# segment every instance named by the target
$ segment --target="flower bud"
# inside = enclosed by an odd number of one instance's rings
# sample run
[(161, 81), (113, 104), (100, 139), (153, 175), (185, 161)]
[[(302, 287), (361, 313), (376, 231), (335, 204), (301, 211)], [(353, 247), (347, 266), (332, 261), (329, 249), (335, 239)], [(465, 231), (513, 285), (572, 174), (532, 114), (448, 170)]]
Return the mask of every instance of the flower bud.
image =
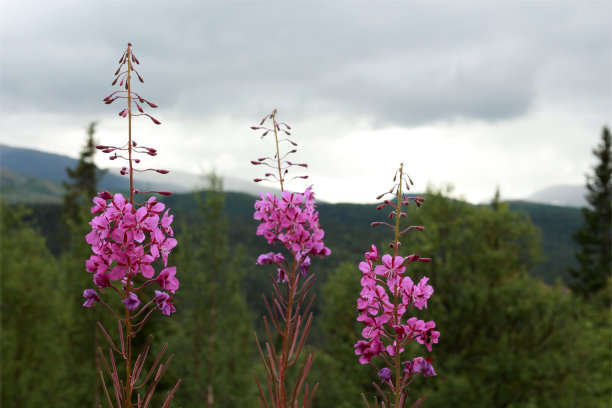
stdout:
[(154, 118), (150, 116), (149, 116), (154, 123), (158, 125), (162, 124), (161, 123), (161, 122)]
[(160, 169), (156, 169), (155, 171), (161, 174), (166, 174), (170, 172), (167, 170)]
[(166, 191), (158, 191), (157, 193), (161, 195), (169, 196), (173, 194), (172, 192)]

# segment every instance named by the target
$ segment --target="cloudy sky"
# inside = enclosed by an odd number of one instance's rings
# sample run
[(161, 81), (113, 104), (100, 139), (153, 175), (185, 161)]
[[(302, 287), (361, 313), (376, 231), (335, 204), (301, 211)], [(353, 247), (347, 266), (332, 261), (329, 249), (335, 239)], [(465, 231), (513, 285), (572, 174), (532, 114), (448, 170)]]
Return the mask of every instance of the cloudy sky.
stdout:
[[(164, 124), (158, 127), (142, 117), (134, 125), (134, 140), (160, 150), (152, 166), (197, 173), (215, 168), (222, 175), (246, 179), (261, 176), (261, 167), (250, 166), (251, 159), (272, 154), (273, 140), (248, 129), (276, 107), (280, 120), (290, 124), (299, 149), (294, 159), (309, 162), (308, 173), (319, 198), (334, 202), (369, 202), (390, 187), (394, 171), (402, 161), (419, 190), (453, 184), (456, 194), (476, 203), (491, 198), (498, 185), (504, 198), (520, 198), (554, 184), (582, 184), (594, 161), (591, 150), (598, 144), (602, 127), (612, 123), (612, 2), (608, 1), (216, 1), (121, 1), (1, 0), (0, 12), (1, 144), (39, 149), (77, 157), (84, 142), (86, 124), (98, 120), (98, 142), (119, 145), (126, 136), (127, 121), (116, 115), (122, 108), (117, 101), (108, 107), (101, 100), (114, 90), (111, 86), (118, 59), (130, 41), (146, 83), (137, 85), (137, 91), (160, 107), (152, 113)], [(98, 163), (106, 168), (108, 161), (100, 155)]]

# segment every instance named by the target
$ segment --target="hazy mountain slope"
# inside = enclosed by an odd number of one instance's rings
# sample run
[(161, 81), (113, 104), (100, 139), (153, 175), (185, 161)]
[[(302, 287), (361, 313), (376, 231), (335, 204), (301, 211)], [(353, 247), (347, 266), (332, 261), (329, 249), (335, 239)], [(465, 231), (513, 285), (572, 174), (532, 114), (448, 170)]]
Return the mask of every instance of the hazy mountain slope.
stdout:
[(555, 185), (539, 190), (535, 192), (525, 199), (525, 201), (536, 202), (545, 204), (558, 205), (577, 207), (582, 207), (587, 205), (585, 198), (585, 195), (587, 191), (585, 185)]
[(63, 192), (63, 188), (61, 184), (53, 181), (31, 177), (5, 169), (0, 168), (0, 195), (9, 203), (25, 202), (32, 203), (60, 203)]

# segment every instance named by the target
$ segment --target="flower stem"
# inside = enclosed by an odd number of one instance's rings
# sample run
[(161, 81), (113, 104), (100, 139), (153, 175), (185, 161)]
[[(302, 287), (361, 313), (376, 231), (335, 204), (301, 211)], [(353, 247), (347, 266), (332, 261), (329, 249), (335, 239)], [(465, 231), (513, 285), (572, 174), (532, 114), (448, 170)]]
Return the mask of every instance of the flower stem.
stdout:
[(284, 191), (283, 186), (283, 178), (281, 166), (280, 155), (279, 144), (278, 140), (277, 127), (276, 119), (275, 121), (276, 110), (275, 109), (271, 115), (271, 116), (273, 124), (273, 128), (275, 137), (276, 150), (277, 166), (279, 175), (279, 179), (281, 190), (281, 192)]
[(128, 154), (129, 176), (130, 183), (129, 200), (130, 203), (133, 204), (133, 177), (132, 154), (132, 149), (131, 124), (132, 120), (131, 105), (131, 67), (132, 69), (131, 60), (131, 49), (128, 44), (128, 49), (126, 53), (127, 63), (127, 89), (128, 95), (127, 99), (128, 107)]
[[(403, 162), (399, 169), (399, 180), (397, 192), (397, 201), (395, 225), (394, 252), (394, 256), (398, 257), (399, 237), (399, 229), (401, 209), (402, 199), (402, 190), (403, 168)], [(394, 407), (399, 408), (401, 399), (400, 380), (400, 370), (401, 366), (400, 355), (400, 343), (398, 340), (396, 334), (395, 354), (394, 359), (395, 367), (395, 385), (394, 390), (395, 400)], [(395, 324), (400, 325), (398, 313), (399, 288), (397, 284), (394, 293), (394, 304)]]
[[(293, 258), (293, 262), (291, 274), (287, 281), (287, 304), (284, 330), (282, 334), (282, 346), (281, 363), (279, 376), (280, 402), (283, 408), (287, 406), (287, 400), (285, 383), (289, 357), (289, 349), (288, 351), (289, 344), (288, 340), (292, 329), (292, 312), (296, 286), (297, 286), (296, 275), (297, 263), (294, 253)], [(297, 334), (293, 333), (294, 337)]]
[[(129, 176), (129, 202), (133, 205), (133, 193), (134, 189), (133, 184), (132, 147), (132, 135), (131, 90), (131, 48), (129, 44), (126, 54), (127, 64), (127, 76), (126, 83), (127, 87), (128, 119), (128, 154)], [(132, 408), (131, 397), (132, 392), (131, 369), (131, 340), (132, 336), (131, 329), (131, 318), (129, 310), (126, 305), (125, 310), (125, 324), (126, 328), (125, 345), (126, 373), (125, 398), (126, 408)], [(131, 291), (131, 281), (129, 275), (126, 286), (126, 295), (129, 296)]]

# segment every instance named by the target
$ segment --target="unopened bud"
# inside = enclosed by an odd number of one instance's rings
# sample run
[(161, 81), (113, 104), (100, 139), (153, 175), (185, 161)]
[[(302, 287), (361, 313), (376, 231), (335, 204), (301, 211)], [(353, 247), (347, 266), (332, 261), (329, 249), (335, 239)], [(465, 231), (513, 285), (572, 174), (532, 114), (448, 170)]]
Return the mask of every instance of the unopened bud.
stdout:
[(161, 174), (166, 174), (170, 172), (167, 170), (160, 169), (156, 169), (155, 171)]
[(98, 195), (99, 197), (106, 200), (106, 199), (110, 199), (114, 197), (107, 191), (101, 191), (103, 192), (99, 192)]
[(159, 107), (155, 104), (151, 102), (147, 101), (145, 102), (152, 108), (156, 108)]
[(381, 224), (381, 222), (372, 222), (371, 225), (371, 227), (375, 227)]
[(263, 164), (261, 162), (257, 161), (251, 161), (251, 164), (256, 165), (258, 165)]
[(422, 262), (430, 262), (433, 260), (430, 258), (420, 258), (419, 261)]
[(249, 127), (253, 130), (257, 130), (261, 128), (258, 126), (253, 126)]
[(161, 122), (154, 118), (150, 116), (149, 116), (154, 123), (158, 125), (162, 124), (161, 123)]
[(260, 182), (263, 180), (259, 178), (256, 178), (252, 180), (255, 182)]
[(104, 145), (98, 145), (94, 147), (97, 147), (95, 148), (100, 150), (108, 148), (108, 146)]
[(387, 204), (382, 204), (378, 206), (377, 205), (377, 210), (379, 210), (383, 209), (386, 205)]
[(168, 196), (172, 195), (174, 193), (167, 191), (158, 191), (158, 194)]

